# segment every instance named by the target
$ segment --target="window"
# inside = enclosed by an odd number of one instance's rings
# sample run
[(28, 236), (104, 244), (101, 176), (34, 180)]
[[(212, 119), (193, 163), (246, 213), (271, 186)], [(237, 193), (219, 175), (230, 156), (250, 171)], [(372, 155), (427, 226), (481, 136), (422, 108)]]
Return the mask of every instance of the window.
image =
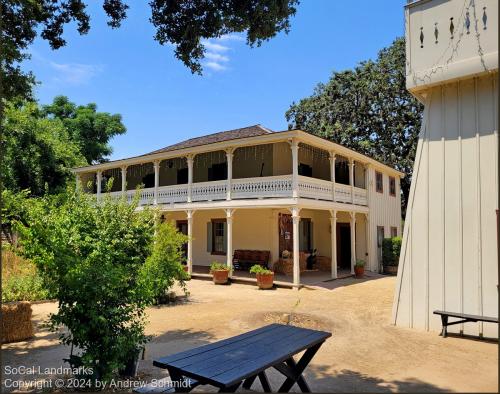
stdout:
[(227, 242), (226, 237), (226, 219), (212, 219), (212, 221), (207, 224), (207, 249), (211, 254), (222, 255), (226, 255), (226, 246)]
[(299, 250), (301, 251), (308, 252), (312, 251), (313, 247), (312, 242), (312, 223), (310, 219), (301, 219), (299, 223)]
[(382, 173), (378, 172), (375, 173), (376, 177), (376, 191), (380, 193), (383, 193), (383, 177)]
[(394, 177), (389, 177), (389, 192), (391, 196), (396, 196), (396, 182)]
[(142, 179), (142, 183), (144, 184), (144, 188), (150, 188), (154, 187), (155, 183), (155, 177), (154, 173), (152, 173), (145, 175)]
[(312, 167), (306, 164), (302, 163), (300, 163), (298, 167), (298, 175), (310, 177), (312, 177)]
[(391, 237), (396, 237), (398, 236), (398, 232), (397, 227), (391, 227)]
[(184, 184), (188, 183), (188, 168), (182, 168), (177, 170), (177, 184)]
[(336, 183), (349, 184), (349, 170), (347, 161), (340, 161), (336, 163), (335, 168), (335, 179)]
[(208, 181), (214, 181), (223, 180), (227, 179), (227, 163), (225, 162), (223, 163), (213, 164), (212, 166), (208, 168)]

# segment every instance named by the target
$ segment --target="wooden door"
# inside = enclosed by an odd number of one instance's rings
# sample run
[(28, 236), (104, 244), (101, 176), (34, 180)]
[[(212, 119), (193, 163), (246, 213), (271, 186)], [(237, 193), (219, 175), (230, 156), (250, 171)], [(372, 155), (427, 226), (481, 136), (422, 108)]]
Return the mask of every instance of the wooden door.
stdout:
[(351, 269), (351, 244), (350, 223), (337, 223), (337, 266), (341, 269)]
[(288, 250), (289, 252), (293, 252), (293, 226), (292, 215), (288, 214), (282, 214), (280, 213), (278, 218), (279, 236), (279, 256), (281, 257), (283, 250)]
[[(185, 235), (189, 234), (188, 233), (188, 225), (187, 220), (177, 220), (176, 223), (177, 230), (181, 233)], [(184, 262), (187, 258), (187, 243), (182, 244), (183, 260)]]

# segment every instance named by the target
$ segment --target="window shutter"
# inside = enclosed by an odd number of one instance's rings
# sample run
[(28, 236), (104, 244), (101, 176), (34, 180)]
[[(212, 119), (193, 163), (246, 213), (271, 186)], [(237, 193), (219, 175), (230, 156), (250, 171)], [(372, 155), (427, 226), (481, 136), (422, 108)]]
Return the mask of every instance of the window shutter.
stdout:
[(224, 222), (223, 225), (223, 246), (224, 250), (226, 253), (226, 255), (228, 251), (227, 248), (227, 222)]
[(213, 223), (209, 222), (207, 224), (207, 252), (211, 253), (212, 251), (212, 224)]
[(315, 246), (314, 245), (314, 232), (313, 230), (314, 228), (312, 220), (310, 223), (310, 242), (311, 250), (314, 250)]

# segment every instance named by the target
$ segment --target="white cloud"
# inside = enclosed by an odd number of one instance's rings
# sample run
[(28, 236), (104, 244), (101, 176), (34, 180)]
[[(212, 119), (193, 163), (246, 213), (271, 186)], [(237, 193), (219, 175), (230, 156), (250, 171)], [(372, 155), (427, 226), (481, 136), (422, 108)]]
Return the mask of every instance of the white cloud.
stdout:
[(230, 48), (226, 46), (222, 45), (212, 41), (207, 40), (203, 40), (205, 41), (202, 41), (203, 46), (209, 51), (220, 53), (218, 52), (225, 52), (229, 50)]
[(218, 38), (217, 40), (222, 41), (245, 41), (245, 39), (242, 35), (238, 34), (225, 34)]
[(216, 72), (224, 71), (229, 69), (227, 65), (230, 61), (228, 53), (233, 49), (229, 46), (232, 41), (234, 43), (244, 41), (244, 37), (238, 34), (227, 34), (218, 38), (212, 39), (207, 39), (202, 41), (202, 44), (205, 48), (205, 60), (203, 64), (204, 67)]
[(73, 85), (82, 85), (86, 84), (95, 76), (99, 74), (103, 70), (102, 66), (86, 64), (72, 63), (57, 63), (50, 61), (49, 66), (59, 73), (54, 78), (55, 81), (61, 82)]
[(229, 57), (227, 56), (212, 52), (206, 52), (205, 54), (205, 58), (212, 61), (219, 62), (227, 62), (229, 61)]
[(203, 63), (204, 67), (208, 68), (214, 71), (223, 71), (227, 69), (227, 67), (219, 63), (211, 61)]

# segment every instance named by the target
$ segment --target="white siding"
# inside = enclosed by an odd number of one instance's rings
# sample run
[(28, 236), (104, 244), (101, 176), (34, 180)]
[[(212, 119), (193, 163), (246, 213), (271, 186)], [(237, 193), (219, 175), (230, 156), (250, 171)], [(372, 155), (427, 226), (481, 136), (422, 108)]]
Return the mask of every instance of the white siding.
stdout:
[[(426, 97), (424, 118), (416, 157), (408, 207), (393, 312), (394, 324), (424, 329), (439, 330), (441, 326), (440, 319), (431, 312), (438, 309), (490, 316), (498, 316), (496, 213), (498, 206), (498, 142), (496, 74), (447, 84), (430, 89)], [(498, 336), (498, 325), (468, 323), (463, 326), (464, 332), (476, 335)], [(450, 327), (450, 331), (459, 331), (462, 327), (458, 325)]]

